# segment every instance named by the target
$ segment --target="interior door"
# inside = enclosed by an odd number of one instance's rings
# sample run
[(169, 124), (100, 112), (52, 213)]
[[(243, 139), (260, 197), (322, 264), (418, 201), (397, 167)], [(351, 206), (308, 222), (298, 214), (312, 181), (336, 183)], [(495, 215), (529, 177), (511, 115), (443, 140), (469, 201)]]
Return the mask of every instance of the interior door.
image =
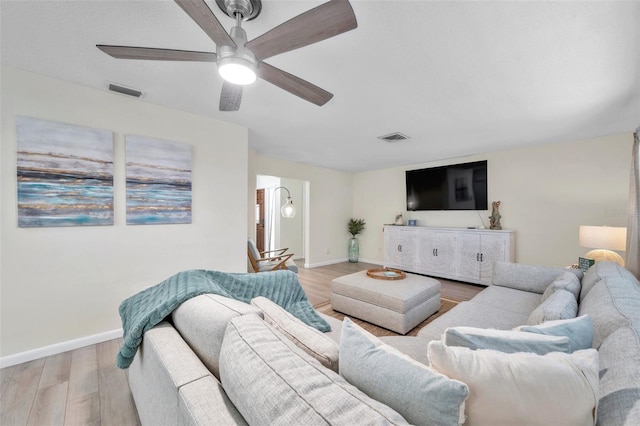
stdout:
[(256, 246), (259, 251), (264, 251), (265, 249), (264, 242), (265, 238), (264, 234), (265, 216), (265, 207), (264, 203), (265, 191), (264, 189), (257, 189), (256, 192)]

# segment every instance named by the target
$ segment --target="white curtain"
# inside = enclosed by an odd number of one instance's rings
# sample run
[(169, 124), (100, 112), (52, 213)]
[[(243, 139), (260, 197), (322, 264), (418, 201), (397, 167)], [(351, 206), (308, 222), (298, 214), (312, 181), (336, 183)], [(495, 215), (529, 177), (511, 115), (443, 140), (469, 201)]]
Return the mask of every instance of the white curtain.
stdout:
[(640, 126), (634, 134), (634, 140), (632, 152), (632, 161), (630, 186), (628, 220), (627, 227), (626, 268), (633, 273), (636, 277), (640, 278), (640, 182)]

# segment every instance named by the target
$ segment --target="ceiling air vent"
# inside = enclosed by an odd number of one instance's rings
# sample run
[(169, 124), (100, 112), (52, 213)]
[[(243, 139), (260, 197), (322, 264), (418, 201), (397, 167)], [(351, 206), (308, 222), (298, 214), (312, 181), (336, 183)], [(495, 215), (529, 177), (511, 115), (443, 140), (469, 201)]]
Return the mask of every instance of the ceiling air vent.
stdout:
[(110, 82), (106, 82), (105, 84), (108, 90), (114, 92), (125, 95), (133, 97), (139, 98), (143, 96), (143, 92), (139, 90), (135, 89), (119, 84)]
[(385, 141), (390, 143), (402, 141), (410, 138), (410, 137), (399, 132), (395, 132), (386, 135), (380, 136), (378, 138)]

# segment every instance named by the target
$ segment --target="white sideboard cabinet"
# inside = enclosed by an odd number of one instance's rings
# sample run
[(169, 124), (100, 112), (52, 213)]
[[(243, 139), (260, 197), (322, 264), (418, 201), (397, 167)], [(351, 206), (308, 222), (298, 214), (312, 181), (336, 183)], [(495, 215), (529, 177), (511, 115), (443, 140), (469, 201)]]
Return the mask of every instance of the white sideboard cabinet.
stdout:
[(491, 283), (491, 276), (494, 261), (515, 261), (515, 231), (505, 230), (488, 230), (452, 228), (415, 227), (403, 226), (384, 226), (384, 260), (385, 266), (422, 274), (487, 285)]

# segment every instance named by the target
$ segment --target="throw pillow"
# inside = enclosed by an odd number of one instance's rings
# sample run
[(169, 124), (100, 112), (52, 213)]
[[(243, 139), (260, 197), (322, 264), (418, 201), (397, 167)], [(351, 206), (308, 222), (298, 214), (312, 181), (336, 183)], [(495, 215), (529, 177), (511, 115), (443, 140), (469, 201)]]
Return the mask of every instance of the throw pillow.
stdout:
[(336, 373), (324, 367), (316, 360), (298, 348), (279, 332), (255, 315), (245, 315), (231, 320), (227, 327), (220, 354), (220, 376), (222, 385), (227, 396), (249, 424), (264, 425), (369, 424), (408, 424), (402, 416), (386, 405), (369, 397)]
[(269, 299), (261, 296), (251, 300), (251, 304), (259, 309), (263, 312), (265, 321), (282, 333), (304, 351), (315, 358), (324, 366), (338, 372), (339, 350), (337, 343), (319, 331), (313, 328), (308, 326), (275, 303)]
[(599, 376), (598, 353), (594, 348), (568, 354), (555, 352), (544, 355), (528, 353), (516, 353), (510, 354), (489, 350), (473, 350), (460, 347), (448, 347), (438, 341), (431, 341), (428, 347), (428, 354), (431, 364), (435, 369), (453, 379), (460, 380), (468, 385), (470, 394), (466, 404), (467, 425), (472, 426), (476, 425), (509, 426), (520, 424), (535, 425), (595, 425), (598, 400), (598, 388)]
[(535, 309), (531, 312), (526, 325), (537, 325), (543, 323), (544, 321), (565, 319), (574, 318), (577, 316), (578, 308), (577, 301), (573, 294), (565, 290), (556, 290), (543, 302)]
[(345, 317), (343, 324), (340, 345), (340, 373), (345, 379), (376, 400), (382, 402), (397, 411), (411, 424), (434, 425), (445, 425), (462, 424), (464, 420), (464, 403), (469, 394), (468, 387), (463, 383), (448, 378), (423, 364), (419, 363), (383, 342)]
[(591, 348), (593, 343), (594, 334), (593, 325), (591, 319), (588, 315), (583, 315), (573, 319), (547, 321), (537, 326), (520, 326), (515, 329), (523, 332), (536, 333), (551, 336), (566, 336), (569, 340), (571, 352), (578, 350)]
[(569, 337), (549, 336), (541, 334), (525, 333), (517, 331), (475, 328), (471, 327), (452, 327), (445, 330), (443, 337), (443, 343), (448, 346), (455, 346), (466, 347), (473, 350), (484, 349), (491, 349), (506, 353), (525, 352), (530, 352), (542, 355), (551, 352), (560, 352), (571, 353), (571, 347)]
[(568, 291), (573, 294), (577, 301), (579, 297), (581, 288), (580, 282), (576, 275), (570, 272), (564, 272), (559, 276), (551, 283), (547, 287), (541, 297), (541, 302), (543, 302), (551, 296), (555, 291), (560, 289)]

